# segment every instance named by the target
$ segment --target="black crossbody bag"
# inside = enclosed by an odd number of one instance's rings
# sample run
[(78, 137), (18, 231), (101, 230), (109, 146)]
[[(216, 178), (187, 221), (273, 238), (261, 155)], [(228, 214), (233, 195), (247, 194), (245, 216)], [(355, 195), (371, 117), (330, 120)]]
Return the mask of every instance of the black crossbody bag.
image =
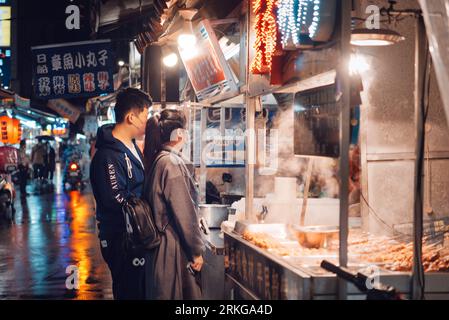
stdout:
[[(122, 211), (124, 216), (126, 228), (126, 248), (136, 251), (149, 250), (157, 248), (160, 244), (160, 234), (155, 222), (153, 213), (151, 207), (146, 200), (131, 194), (122, 206)], [(152, 167), (150, 173), (154, 170), (158, 162), (164, 155), (159, 155), (156, 159)], [(126, 154), (125, 154), (128, 170), (132, 170), (132, 167)], [(128, 189), (128, 193), (130, 193), (129, 186), (129, 182), (127, 185)]]

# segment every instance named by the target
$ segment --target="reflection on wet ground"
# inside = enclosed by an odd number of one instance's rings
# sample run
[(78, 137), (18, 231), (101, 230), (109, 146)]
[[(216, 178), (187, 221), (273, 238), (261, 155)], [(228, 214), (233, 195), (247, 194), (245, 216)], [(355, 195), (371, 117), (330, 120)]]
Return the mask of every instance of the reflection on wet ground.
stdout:
[[(24, 199), (18, 198), (15, 203), (16, 213), (13, 225), (0, 225), (0, 299), (112, 299), (112, 294), (110, 273), (101, 256), (97, 235), (96, 224), (94, 212), (94, 198), (88, 187), (84, 192), (74, 191), (63, 193), (60, 178), (56, 177), (55, 182), (56, 187), (54, 193), (36, 194), (31, 194)], [(68, 275), (65, 270), (70, 266), (76, 266), (79, 271), (79, 290), (70, 290), (65, 286)], [(34, 189), (29, 185), (29, 192)]]

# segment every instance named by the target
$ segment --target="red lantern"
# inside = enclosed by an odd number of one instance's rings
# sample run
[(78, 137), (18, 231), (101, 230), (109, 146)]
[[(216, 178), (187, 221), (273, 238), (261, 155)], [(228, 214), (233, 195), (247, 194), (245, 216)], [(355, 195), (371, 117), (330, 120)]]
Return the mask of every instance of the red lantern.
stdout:
[(5, 144), (11, 144), (11, 145), (20, 143), (22, 132), (22, 131), (19, 120), (11, 118), (5, 115), (0, 117), (0, 128), (1, 142)]

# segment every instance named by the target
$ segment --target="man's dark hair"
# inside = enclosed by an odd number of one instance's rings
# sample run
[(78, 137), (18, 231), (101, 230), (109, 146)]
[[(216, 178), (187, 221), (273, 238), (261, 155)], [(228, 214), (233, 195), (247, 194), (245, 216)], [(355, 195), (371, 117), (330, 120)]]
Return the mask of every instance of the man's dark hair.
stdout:
[(115, 109), (114, 107), (116, 122), (121, 123), (125, 120), (125, 116), (132, 110), (138, 110), (140, 114), (146, 107), (150, 107), (152, 104), (152, 100), (150, 96), (144, 92), (138, 89), (132, 88), (127, 88), (120, 91), (117, 95)]

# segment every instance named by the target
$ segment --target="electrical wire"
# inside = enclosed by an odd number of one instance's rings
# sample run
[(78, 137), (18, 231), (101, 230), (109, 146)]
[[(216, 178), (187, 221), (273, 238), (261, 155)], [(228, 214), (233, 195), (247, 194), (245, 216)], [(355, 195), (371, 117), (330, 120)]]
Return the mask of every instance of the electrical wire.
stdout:
[[(369, 210), (369, 214), (373, 216), (376, 219), (383, 225), (392, 232), (393, 232), (394, 236), (406, 238), (408, 242), (412, 239), (412, 235), (408, 234), (398, 231), (391, 225), (390, 225), (384, 220), (379, 216), (366, 199), (362, 192), (360, 192), (361, 199), (362, 199), (367, 206)], [(448, 230), (438, 231), (440, 232), (435, 232), (430, 239), (435, 239), (439, 237), (449, 233), (449, 225), (447, 229)]]
[(376, 219), (385, 226), (389, 229), (396, 235), (402, 236), (407, 238), (410, 239), (411, 237), (410, 235), (397, 231), (393, 226), (389, 225), (386, 221), (382, 219), (370, 205), (363, 194), (363, 192), (360, 192), (360, 195), (362, 199), (367, 206), (369, 210)]
[[(425, 154), (424, 145), (425, 134), (426, 110), (426, 92), (427, 92), (430, 74), (429, 66), (430, 52), (427, 38), (425, 44), (426, 51), (425, 54), (425, 60), (424, 81), (421, 89), (421, 101), (419, 101), (419, 108), (418, 112), (422, 113), (422, 125), (416, 129), (418, 129), (417, 140), (418, 138), (416, 164), (417, 176), (415, 188), (416, 188), (415, 193), (419, 202), (414, 204), (414, 210), (418, 210), (417, 204), (421, 210), (421, 214), (423, 214), (423, 180), (424, 158)], [(425, 275), (422, 258), (422, 250), (423, 230), (422, 221), (423, 217), (420, 216), (421, 224), (414, 224), (414, 242), (418, 245), (414, 245), (414, 265), (416, 269), (412, 272), (416, 275), (420, 292), (418, 297), (424, 300), (425, 286)], [(416, 221), (417, 217), (414, 218)]]

